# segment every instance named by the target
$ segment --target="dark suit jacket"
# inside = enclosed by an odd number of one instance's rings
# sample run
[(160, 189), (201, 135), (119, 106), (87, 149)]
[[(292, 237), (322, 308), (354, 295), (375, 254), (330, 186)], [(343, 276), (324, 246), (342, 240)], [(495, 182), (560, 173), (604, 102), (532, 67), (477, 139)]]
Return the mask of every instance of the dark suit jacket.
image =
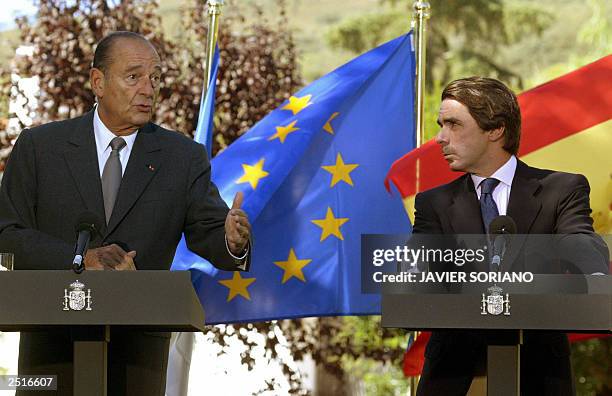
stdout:
[[(139, 131), (126, 168), (113, 212), (108, 225), (102, 225), (101, 236), (93, 239), (90, 246), (95, 247), (114, 241), (121, 241), (138, 254), (134, 261), (138, 270), (167, 270), (170, 266), (183, 231), (189, 248), (221, 269), (235, 270), (237, 265), (226, 249), (224, 238), (224, 224), (228, 209), (210, 180), (211, 167), (203, 146), (180, 134), (149, 123)], [(7, 163), (0, 194), (0, 250), (15, 252), (15, 269), (69, 269), (73, 258), (75, 238), (74, 226), (80, 214), (87, 211), (97, 214), (104, 224), (104, 210), (100, 177), (93, 130), (93, 111), (81, 117), (47, 124), (22, 132)]]
[[(138, 270), (169, 270), (183, 231), (189, 248), (223, 270), (237, 270), (240, 263), (233, 259), (226, 249), (224, 225), (228, 209), (211, 180), (211, 167), (203, 146), (180, 134), (150, 123), (139, 130), (126, 168), (113, 212), (108, 225), (102, 224), (101, 235), (93, 238), (90, 248), (118, 241), (137, 252), (135, 263)], [(104, 211), (101, 182), (93, 129), (93, 110), (81, 117), (47, 124), (23, 131), (15, 145), (6, 167), (0, 193), (0, 251), (15, 252), (15, 269), (70, 269), (76, 240), (74, 226), (80, 214), (86, 211), (94, 212), (104, 224)], [(20, 361), (20, 370), (49, 367), (72, 359), (70, 331), (62, 330), (45, 334), (22, 334)], [(161, 353), (145, 359), (120, 358), (135, 364), (157, 362), (146, 370), (164, 376), (168, 342), (166, 334), (158, 334), (141, 348)], [(154, 394), (161, 385), (158, 377), (155, 390), (143, 393)], [(120, 354), (111, 347), (111, 356)]]
[[(502, 265), (502, 271), (530, 271), (536, 273), (562, 273), (569, 271), (589, 274), (597, 272), (608, 273), (609, 253), (604, 241), (593, 231), (589, 198), (589, 186), (585, 176), (532, 168), (518, 160), (510, 195), (507, 213), (516, 223), (518, 236)], [(486, 354), (486, 344), (504, 343), (509, 335), (502, 332), (456, 331), (434, 331), (426, 349), (426, 361), (419, 387), (419, 395), (464, 394), (471, 381), (471, 377), (482, 369), (482, 360)], [(415, 203), (415, 219), (413, 231), (418, 240), (421, 234), (485, 234), (478, 198), (471, 177), (466, 174), (449, 183), (418, 194)], [(572, 383), (567, 339), (563, 334), (546, 332), (526, 332), (521, 361), (522, 394), (572, 394)], [(540, 238), (533, 241), (524, 234), (554, 234), (555, 251), (561, 259), (556, 260), (536, 260), (529, 252), (541, 251)], [(484, 268), (473, 267), (460, 269), (487, 271), (488, 265)], [(445, 270), (459, 270), (448, 266)], [(529, 246), (531, 241), (536, 246)]]
[[(535, 273), (562, 273), (566, 271), (589, 274), (599, 272), (608, 273), (609, 254), (606, 244), (593, 230), (589, 197), (590, 188), (587, 179), (581, 175), (558, 172), (530, 167), (521, 161), (518, 161), (506, 214), (513, 218), (517, 226), (517, 234), (557, 235), (554, 241), (557, 248), (557, 253), (562, 259), (556, 262), (548, 261), (546, 267), (542, 261), (530, 260), (529, 254), (537, 250), (537, 246), (524, 246), (530, 241), (525, 237), (517, 237), (517, 242), (509, 252), (502, 265), (502, 271), (531, 271)], [(468, 173), (449, 183), (418, 194), (415, 198), (415, 220), (413, 228), (413, 234), (485, 234), (479, 203), (473, 182)], [(542, 238), (534, 238), (534, 243), (541, 242)]]

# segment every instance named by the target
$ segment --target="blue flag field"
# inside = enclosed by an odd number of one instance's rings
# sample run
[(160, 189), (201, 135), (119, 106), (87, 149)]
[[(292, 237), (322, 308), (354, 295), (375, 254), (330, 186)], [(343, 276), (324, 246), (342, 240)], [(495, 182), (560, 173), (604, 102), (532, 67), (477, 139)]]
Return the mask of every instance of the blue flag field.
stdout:
[(220, 271), (187, 249), (183, 243), (179, 245), (172, 270), (191, 270), (193, 284), (203, 305), (208, 324), (258, 321), (313, 316), (380, 314), (380, 296), (361, 293), (360, 234), (406, 233), (412, 229), (401, 200), (385, 191), (384, 179), (392, 163), (414, 147), (414, 53), (410, 33), (380, 46), (356, 58), (297, 92), (212, 160), (212, 177), (224, 200), (230, 204), (238, 190), (245, 194), (243, 207), (252, 223), (254, 240), (251, 271), (246, 273)]

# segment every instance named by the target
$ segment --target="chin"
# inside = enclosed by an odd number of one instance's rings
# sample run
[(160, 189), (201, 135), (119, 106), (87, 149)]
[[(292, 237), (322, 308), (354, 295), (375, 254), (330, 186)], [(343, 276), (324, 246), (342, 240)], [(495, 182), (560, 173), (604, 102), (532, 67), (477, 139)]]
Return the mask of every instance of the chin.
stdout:
[(456, 161), (451, 161), (449, 164), (451, 171), (460, 172), (464, 172), (464, 166), (462, 166), (462, 164)]
[(143, 113), (142, 115), (138, 115), (134, 117), (133, 116), (132, 122), (135, 124), (133, 125), (143, 126), (152, 120), (150, 119), (152, 118), (150, 114), (145, 114)]

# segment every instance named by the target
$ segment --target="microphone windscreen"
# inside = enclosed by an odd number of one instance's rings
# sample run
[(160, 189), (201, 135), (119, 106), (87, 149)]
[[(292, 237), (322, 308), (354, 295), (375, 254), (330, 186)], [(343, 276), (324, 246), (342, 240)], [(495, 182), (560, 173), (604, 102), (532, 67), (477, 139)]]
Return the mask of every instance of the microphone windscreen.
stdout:
[(100, 218), (94, 213), (90, 212), (83, 212), (77, 217), (77, 221), (75, 225), (75, 230), (77, 233), (81, 231), (88, 230), (92, 232), (95, 230), (100, 230), (101, 224)]
[(517, 229), (515, 221), (511, 217), (506, 215), (501, 215), (503, 216), (499, 216), (492, 220), (489, 227), (489, 234), (516, 234)]

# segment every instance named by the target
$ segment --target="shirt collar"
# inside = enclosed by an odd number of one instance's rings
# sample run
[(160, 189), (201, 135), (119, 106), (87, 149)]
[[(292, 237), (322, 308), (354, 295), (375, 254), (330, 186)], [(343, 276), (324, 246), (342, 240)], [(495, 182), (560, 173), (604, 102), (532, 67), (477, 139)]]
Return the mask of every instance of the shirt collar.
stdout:
[[(517, 165), (517, 159), (513, 154), (508, 161), (494, 172), (490, 177), (497, 179), (508, 187), (511, 187), (513, 178), (516, 171)], [(475, 188), (479, 188), (481, 182), (486, 178), (472, 174), (471, 175)]]
[[(98, 113), (98, 109), (97, 105), (94, 114), (94, 132), (97, 150), (97, 151), (101, 153), (105, 151), (109, 147), (111, 140), (117, 136), (107, 128), (100, 118)], [(121, 137), (126, 141), (126, 147), (127, 151), (131, 151), (135, 141), (138, 131), (138, 130), (133, 133), (129, 135)]]

